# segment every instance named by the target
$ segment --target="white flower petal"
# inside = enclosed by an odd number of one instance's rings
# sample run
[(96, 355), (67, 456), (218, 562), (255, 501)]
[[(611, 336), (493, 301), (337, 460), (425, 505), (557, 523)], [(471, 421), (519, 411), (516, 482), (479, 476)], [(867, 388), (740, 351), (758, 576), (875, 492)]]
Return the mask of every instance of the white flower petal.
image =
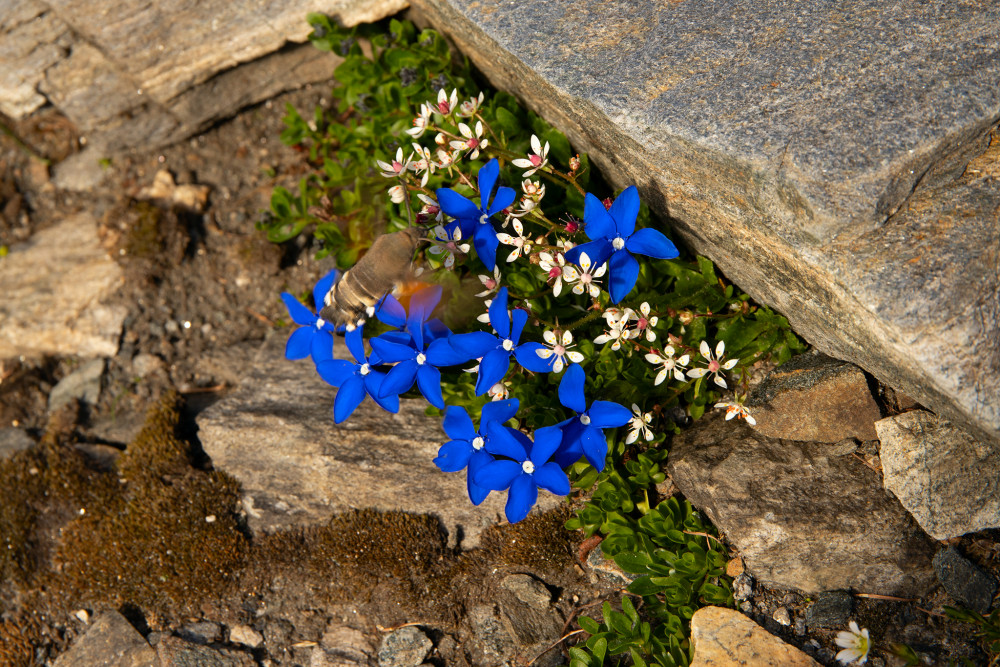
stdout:
[(667, 370), (661, 370), (657, 375), (654, 382), (654, 385), (658, 385), (662, 383), (666, 378), (667, 374)]
[(711, 352), (710, 348), (708, 344), (705, 340), (702, 340), (699, 347), (700, 352), (703, 357), (708, 358), (711, 356)]
[(546, 344), (553, 346), (556, 344), (557, 339), (553, 331), (547, 330), (543, 332), (543, 339)]
[(572, 363), (581, 363), (585, 358), (583, 354), (579, 352), (575, 351), (567, 351), (566, 355)]

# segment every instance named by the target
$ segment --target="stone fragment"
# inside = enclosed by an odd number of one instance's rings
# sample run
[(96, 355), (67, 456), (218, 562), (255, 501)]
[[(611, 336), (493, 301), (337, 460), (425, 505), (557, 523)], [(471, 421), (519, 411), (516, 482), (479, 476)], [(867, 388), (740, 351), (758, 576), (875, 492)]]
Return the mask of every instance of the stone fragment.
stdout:
[(27, 449), (33, 445), (34, 441), (22, 428), (9, 426), (0, 428), (0, 459), (5, 459), (20, 451)]
[(801, 651), (771, 634), (739, 612), (726, 608), (709, 606), (697, 610), (691, 620), (691, 634), (694, 651), (691, 667), (734, 667), (741, 665), (784, 667), (818, 667), (819, 663)]
[(419, 667), (427, 656), (433, 647), (433, 643), (427, 635), (415, 626), (407, 626), (390, 632), (383, 638), (378, 651), (378, 667)]
[[(272, 338), (261, 348), (249, 374), (236, 391), (198, 415), (199, 434), (204, 450), (216, 466), (240, 480), (244, 493), (244, 505), (252, 531), (269, 531), (290, 525), (325, 524), (333, 513), (363, 508), (438, 515), (453, 539), (463, 535), (462, 547), (476, 546), (482, 529), (501, 520), (505, 498), (493, 492), (481, 506), (473, 506), (468, 499), (465, 474), (444, 474), (432, 462), (446, 438), (439, 419), (424, 416), (425, 400), (403, 399), (398, 414), (387, 413), (367, 398), (345, 423), (334, 425), (331, 410), (336, 391), (319, 378), (310, 360), (294, 362), (284, 359), (285, 334)], [(540, 491), (537, 511), (557, 507), (562, 498)], [(348, 354), (341, 340), (335, 346), (337, 357)]]
[(355, 628), (348, 627), (332, 621), (325, 630), (320, 642), (320, 647), (325, 653), (326, 660), (335, 665), (353, 664), (368, 665), (377, 652), (367, 636), (361, 631)]
[(743, 290), (787, 316), (794, 330), (823, 352), (857, 365), (940, 413), (1000, 442), (1000, 359), (996, 354), (1000, 316), (999, 225), (1000, 181), (964, 169), (986, 151), (990, 131), (1000, 117), (1000, 6), (980, 3), (883, 3), (872, 1), (757, 3), (743, 11), (720, 11), (717, 4), (582, 1), (571, 3), (483, 3), (478, 0), (413, 0), (413, 5), (460, 47), (495, 85), (518, 96), (567, 134), (575, 150), (585, 151), (618, 188), (635, 183), (652, 209), (671, 216), (673, 234), (710, 259)]
[(925, 411), (915, 410), (881, 420), (875, 424), (880, 441), (880, 452), (885, 488), (892, 492), (926, 532), (936, 539), (944, 540), (981, 530), (1000, 527), (1000, 448), (973, 436), (960, 427)]
[(753, 596), (754, 588), (754, 582), (753, 578), (748, 572), (744, 571), (735, 577), (733, 584), (733, 592), (735, 601), (744, 601), (749, 599)]
[(829, 445), (770, 439), (746, 426), (707, 417), (672, 441), (668, 469), (679, 490), (714, 522), (744, 557), (748, 571), (759, 581), (772, 587), (797, 589), (807, 593), (851, 588), (871, 593), (894, 595), (923, 595), (933, 583), (932, 544), (895, 498), (883, 490), (877, 474), (851, 455), (831, 454)]
[(591, 550), (588, 554), (586, 563), (591, 573), (592, 580), (602, 580), (607, 583), (618, 588), (625, 588), (641, 575), (625, 572), (612, 559), (605, 557), (602, 550), (598, 547)]
[(177, 637), (165, 636), (156, 644), (156, 653), (159, 660), (157, 667), (257, 667), (257, 663), (250, 654), (235, 650), (216, 648), (187, 642)]
[(222, 637), (222, 629), (219, 624), (209, 621), (200, 621), (193, 623), (187, 624), (183, 626), (176, 631), (177, 636), (188, 642), (199, 644), (210, 644), (221, 641)]
[(964, 557), (953, 547), (949, 546), (939, 551), (933, 559), (933, 566), (939, 580), (949, 595), (963, 606), (984, 615), (988, 613), (998, 586), (995, 578), (984, 572), (973, 563)]
[(514, 574), (505, 576), (501, 581), (501, 586), (515, 595), (519, 601), (537, 610), (548, 610), (552, 597), (552, 595), (548, 588), (534, 577), (524, 574)]
[(45, 4), (37, 0), (27, 0), (23, 2), (5, 3), (0, 8), (0, 112), (14, 119), (21, 119), (46, 104), (46, 98), (37, 91), (42, 80), (46, 69), (58, 63), (65, 55), (65, 41), (70, 34), (65, 23), (49, 11)]
[(779, 606), (772, 615), (773, 620), (783, 626), (787, 626), (791, 625), (792, 621), (789, 611), (785, 606)]
[(153, 354), (145, 353), (139, 353), (131, 360), (132, 368), (132, 372), (136, 377), (145, 378), (148, 376), (166, 370), (165, 362), (159, 357)]
[(162, 169), (155, 174), (152, 185), (142, 188), (135, 198), (142, 200), (153, 200), (164, 206), (175, 207), (198, 213), (203, 212), (207, 204), (210, 187), (203, 185), (186, 184), (180, 185), (176, 184), (173, 176), (168, 170)]
[(58, 382), (49, 395), (48, 407), (51, 413), (75, 399), (92, 405), (96, 403), (99, 397), (101, 389), (101, 381), (105, 367), (105, 359), (93, 359), (83, 363), (77, 368)]
[(108, 611), (97, 617), (84, 635), (54, 661), (54, 667), (158, 667), (156, 652), (122, 615), (115, 611)]
[(472, 664), (481, 664), (485, 665), (502, 664), (512, 659), (517, 654), (517, 645), (504, 626), (498, 615), (495, 606), (482, 604), (473, 606), (469, 609), (467, 618), (472, 629), (472, 635), (475, 639), (468, 648), (472, 659)]
[(795, 357), (769, 374), (750, 394), (746, 405), (756, 421), (755, 430), (769, 437), (800, 441), (834, 443), (850, 438), (873, 441), (877, 436), (873, 423), (881, 417), (879, 408), (871, 394), (864, 373), (854, 365), (819, 354), (803, 354)]
[(253, 649), (258, 648), (263, 642), (263, 636), (251, 627), (246, 625), (239, 624), (229, 628), (229, 642), (243, 645)]
[(811, 628), (843, 629), (847, 627), (854, 606), (851, 594), (845, 591), (825, 591), (818, 594), (817, 599), (806, 609), (805, 622)]
[(103, 249), (97, 237), (97, 221), (88, 214), (77, 214), (51, 227), (39, 231), (26, 243), (12, 247), (9, 254), (0, 263), (0, 282), (3, 286), (4, 297), (0, 302), (0, 358), (20, 356), (55, 355), (91, 357), (115, 356), (125, 314), (125, 307), (104, 305), (101, 301), (122, 283), (122, 271)]

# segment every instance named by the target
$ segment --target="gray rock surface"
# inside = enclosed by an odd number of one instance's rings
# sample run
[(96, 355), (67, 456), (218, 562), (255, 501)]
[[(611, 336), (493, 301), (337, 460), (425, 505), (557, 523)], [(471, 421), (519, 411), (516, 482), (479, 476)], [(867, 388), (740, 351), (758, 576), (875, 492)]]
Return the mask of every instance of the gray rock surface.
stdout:
[[(105, 155), (134, 146), (156, 146), (177, 141), (244, 107), (305, 84), (327, 79), (338, 62), (336, 57), (302, 45), (311, 29), (304, 19), (311, 10), (336, 16), (347, 25), (376, 20), (404, 9), (406, 0), (308, 0), (303, 3), (209, 1), (185, 5), (134, 2), (130, 0), (101, 0), (97, 3), (72, 0), (9, 2), (0, 2), (0, 111), (18, 120), (49, 102), (71, 119), (87, 138), (89, 148), (60, 169), (79, 172), (81, 163), (94, 163)], [(73, 182), (75, 178), (57, 174), (58, 181)]]
[(104, 305), (101, 301), (121, 285), (122, 271), (101, 247), (97, 234), (97, 223), (91, 215), (80, 213), (34, 234), (28, 242), (11, 247), (10, 252), (0, 263), (0, 283), (3, 287), (3, 298), (0, 303), (0, 357), (52, 355), (74, 355), (84, 357), (109, 357), (115, 355), (125, 315), (125, 307)]
[(447, 34), (498, 87), (513, 92), (570, 136), (621, 187), (635, 183), (650, 206), (673, 217), (672, 233), (712, 260), (744, 290), (788, 316), (794, 329), (825, 353), (855, 363), (936, 411), (958, 419), (1000, 442), (1000, 229), (1000, 183), (989, 169), (965, 170), (988, 147), (988, 131), (1000, 118), (1000, 6), (937, 0), (920, 4), (854, 0), (838, 3), (781, 1), (748, 5), (729, 1), (652, 3), (634, 0), (484, 4), (475, 0), (413, 0), (429, 21)]
[(990, 444), (972, 436), (961, 428), (926, 411), (915, 410), (881, 420), (875, 424), (881, 442), (880, 452), (885, 488), (893, 493), (927, 533), (940, 541), (981, 530), (1000, 527), (1000, 453)]
[(159, 662), (157, 667), (257, 667), (257, 662), (250, 654), (239, 651), (212, 647), (190, 643), (173, 636), (165, 636), (156, 645), (156, 651)]
[(805, 618), (805, 623), (811, 628), (843, 629), (847, 627), (853, 608), (853, 597), (847, 591), (827, 591), (819, 594), (806, 611)]
[[(460, 535), (463, 549), (477, 545), (482, 529), (503, 520), (504, 494), (493, 493), (477, 508), (468, 500), (465, 473), (443, 474), (432, 462), (445, 438), (440, 419), (424, 416), (426, 402), (422, 399), (402, 399), (399, 414), (387, 413), (367, 398), (347, 421), (338, 426), (333, 423), (332, 408), (336, 390), (319, 379), (310, 360), (290, 362), (283, 355), (287, 332), (272, 336), (260, 351), (247, 376), (235, 392), (198, 415), (199, 435), (204, 450), (216, 466), (237, 478), (242, 484), (244, 505), (251, 530), (264, 532), (291, 525), (324, 524), (333, 513), (361, 507), (438, 515), (454, 543)], [(556, 507), (563, 498), (542, 491), (535, 511)], [(335, 346), (337, 357), (348, 354), (341, 340)]]
[(84, 636), (78, 640), (64, 653), (55, 660), (53, 667), (161, 667), (158, 662), (156, 652), (125, 618), (117, 611), (108, 611), (96, 618)]
[(101, 389), (101, 381), (105, 367), (105, 359), (92, 359), (82, 363), (74, 370), (57, 383), (49, 395), (48, 408), (51, 412), (74, 400), (79, 400), (85, 403), (93, 404), (97, 402)]
[(933, 562), (934, 570), (947, 593), (962, 606), (984, 615), (988, 613), (998, 586), (996, 579), (982, 570), (962, 555), (952, 546), (940, 550), (934, 557)]
[(755, 430), (770, 437), (813, 442), (835, 443), (847, 438), (871, 440), (878, 438), (873, 424), (882, 416), (869, 388), (866, 376), (857, 366), (820, 354), (803, 354), (795, 357), (770, 373), (753, 389), (748, 398), (747, 406), (756, 421)]
[(744, 557), (748, 571), (763, 584), (813, 593), (826, 590), (849, 589), (888, 595), (923, 595), (934, 582), (931, 564), (933, 545), (895, 498), (883, 490), (878, 475), (856, 458), (832, 446), (767, 438), (743, 424), (735, 425), (709, 416), (673, 440), (668, 467), (673, 480), (683, 494), (712, 520)]
[(7, 458), (20, 451), (27, 449), (33, 445), (35, 441), (30, 437), (24, 429), (18, 427), (9, 426), (0, 428), (0, 459)]
[(378, 651), (378, 667), (419, 667), (427, 656), (433, 647), (433, 642), (425, 633), (415, 626), (408, 626), (392, 631), (384, 636)]

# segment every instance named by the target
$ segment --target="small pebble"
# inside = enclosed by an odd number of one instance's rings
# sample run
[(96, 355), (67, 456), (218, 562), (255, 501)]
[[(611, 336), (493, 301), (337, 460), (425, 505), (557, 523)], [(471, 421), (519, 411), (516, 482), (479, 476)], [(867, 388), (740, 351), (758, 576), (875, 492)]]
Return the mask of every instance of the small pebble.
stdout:
[(81, 609), (74, 612), (73, 611), (73, 615), (84, 624), (88, 624), (90, 620), (90, 616), (89, 612), (85, 609)]
[(773, 614), (772, 617), (775, 621), (784, 626), (788, 626), (791, 625), (791, 619), (790, 614), (787, 608), (782, 606), (777, 609)]

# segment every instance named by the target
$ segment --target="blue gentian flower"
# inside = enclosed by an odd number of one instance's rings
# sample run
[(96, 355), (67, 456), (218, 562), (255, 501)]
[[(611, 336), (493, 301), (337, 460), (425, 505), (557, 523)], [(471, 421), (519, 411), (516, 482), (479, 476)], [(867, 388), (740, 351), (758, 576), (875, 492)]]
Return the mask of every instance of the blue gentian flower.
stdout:
[(363, 329), (359, 327), (345, 333), (345, 343), (357, 363), (332, 358), (317, 363), (317, 371), (326, 382), (338, 388), (334, 403), (334, 421), (338, 424), (348, 418), (362, 401), (367, 393), (377, 404), (388, 411), (395, 413), (399, 411), (399, 401), (396, 395), (382, 397), (378, 394), (386, 374), (372, 369), (381, 363), (376, 354), (366, 359), (362, 334)]
[(536, 342), (519, 345), (520, 336), (529, 316), (524, 310), (514, 309), (512, 316), (507, 309), (508, 297), (507, 287), (502, 287), (492, 301), (489, 308), (489, 320), (497, 335), (485, 332), (477, 332), (453, 335), (450, 339), (452, 347), (464, 355), (466, 359), (481, 358), (476, 385), (476, 395), (480, 396), (484, 394), (505, 376), (509, 368), (511, 354), (515, 356), (519, 364), (528, 369), (543, 372), (548, 371), (548, 364), (538, 356), (536, 350), (545, 348)]
[(492, 216), (510, 206), (517, 196), (514, 189), (498, 185), (499, 165), (497, 159), (492, 159), (479, 169), (478, 176), (480, 200), (479, 206), (450, 188), (440, 188), (435, 192), (441, 209), (447, 215), (455, 219), (455, 222), (447, 227), (450, 234), (456, 226), (461, 229), (463, 240), (472, 237), (479, 258), (490, 270), (494, 269), (496, 262), (496, 250), (499, 244), (495, 229), (490, 221)]
[(601, 200), (588, 192), (585, 198), (584, 221), (584, 231), (591, 241), (573, 248), (565, 253), (566, 260), (578, 262), (581, 253), (586, 253), (596, 267), (608, 260), (609, 290), (612, 302), (618, 303), (632, 290), (638, 277), (639, 263), (631, 254), (640, 254), (662, 259), (672, 259), (678, 257), (679, 253), (675, 245), (660, 232), (651, 228), (634, 230), (640, 204), (639, 196), (635, 186), (630, 186), (616, 198), (610, 209), (606, 209)]
[(626, 425), (631, 419), (632, 413), (622, 405), (613, 402), (597, 400), (587, 407), (584, 393), (585, 373), (579, 365), (573, 364), (568, 367), (558, 390), (560, 402), (566, 407), (578, 413), (574, 418), (560, 424), (564, 435), (563, 444), (555, 460), (561, 465), (568, 465), (578, 460), (581, 454), (585, 456), (592, 466), (598, 471), (602, 471), (606, 460), (608, 448), (603, 429)]
[(492, 421), (502, 424), (514, 416), (519, 406), (517, 399), (490, 402), (482, 408), (480, 419), (480, 427), (477, 431), (465, 408), (450, 405), (446, 410), (443, 422), (444, 431), (453, 439), (441, 446), (434, 462), (443, 472), (456, 472), (467, 468), (467, 487), (470, 499), (474, 505), (480, 505), (490, 492), (488, 488), (475, 484), (473, 478), (482, 467), (494, 460), (485, 447), (489, 437), (487, 427)]
[[(287, 342), (285, 352), (286, 358), (290, 360), (302, 359), (311, 355), (315, 363), (333, 358), (334, 328), (332, 324), (323, 320), (301, 303), (291, 293), (283, 292), (281, 296), (293, 321), (301, 326), (292, 333)], [(338, 271), (333, 270), (322, 277), (315, 285), (313, 291), (314, 302), (318, 310), (322, 308), (323, 300), (338, 275)]]
[[(396, 364), (387, 374), (380, 388), (379, 397), (383, 398), (408, 391), (416, 381), (421, 392), (430, 403), (440, 409), (445, 408), (441, 390), (441, 376), (438, 367), (460, 364), (467, 359), (455, 351), (446, 337), (439, 336), (433, 340), (428, 340), (427, 331), (428, 325), (427, 318), (440, 300), (442, 289), (439, 285), (421, 290), (413, 295), (410, 302), (410, 311), (406, 320), (406, 336), (400, 341), (398, 334), (391, 336), (387, 334), (371, 339), (370, 343), (382, 362)], [(431, 333), (438, 333), (435, 326)]]
[(525, 518), (536, 501), (538, 488), (543, 488), (557, 495), (566, 495), (571, 491), (567, 475), (558, 464), (550, 460), (561, 444), (563, 434), (558, 426), (545, 427), (535, 430), (533, 444), (521, 432), (494, 421), (486, 425), (489, 441), (485, 449), (495, 456), (507, 457), (484, 464), (473, 476), (474, 484), (493, 490), (509, 489), (505, 512), (508, 522), (515, 523)]

